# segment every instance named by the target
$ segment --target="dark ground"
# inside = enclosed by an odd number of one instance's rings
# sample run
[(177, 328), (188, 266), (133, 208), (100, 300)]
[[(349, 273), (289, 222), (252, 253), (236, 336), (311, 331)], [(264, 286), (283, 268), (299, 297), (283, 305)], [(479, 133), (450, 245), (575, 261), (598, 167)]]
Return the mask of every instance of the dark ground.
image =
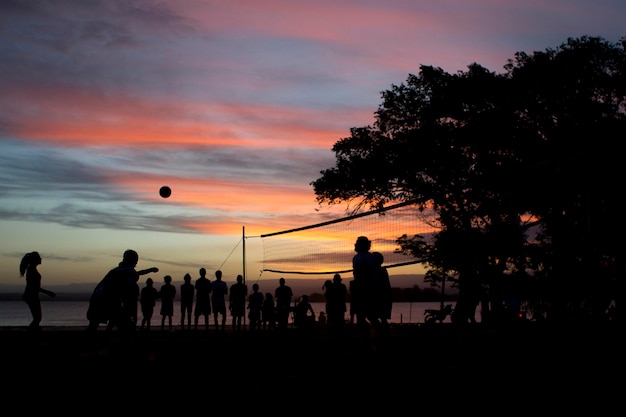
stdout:
[(109, 336), (102, 327), (96, 334), (88, 335), (83, 328), (45, 327), (35, 334), (23, 328), (0, 328), (0, 347), (4, 364), (2, 375), (5, 399), (20, 401), (26, 408), (48, 410), (51, 400), (61, 402), (65, 410), (83, 410), (87, 413), (113, 411), (164, 411), (170, 408), (189, 413), (198, 407), (215, 407), (215, 401), (228, 409), (235, 405), (237, 413), (249, 407), (279, 415), (283, 398), (285, 413), (317, 414), (335, 404), (337, 411), (386, 410), (384, 414), (425, 410), (482, 410), (508, 414), (512, 411), (552, 410), (560, 415), (568, 409), (580, 411), (582, 407), (591, 407), (595, 414), (605, 407), (624, 409), (626, 357), (624, 330), (613, 323), (591, 326), (559, 327), (528, 323), (523, 325), (494, 328), (481, 325), (459, 328), (448, 324), (395, 326), (388, 340), (373, 338), (366, 344), (353, 333), (340, 338), (331, 337), (322, 329), (306, 335), (291, 327), (286, 333), (234, 333), (228, 328), (224, 334), (211, 330), (162, 332), (158, 328), (124, 337), (115, 332)]

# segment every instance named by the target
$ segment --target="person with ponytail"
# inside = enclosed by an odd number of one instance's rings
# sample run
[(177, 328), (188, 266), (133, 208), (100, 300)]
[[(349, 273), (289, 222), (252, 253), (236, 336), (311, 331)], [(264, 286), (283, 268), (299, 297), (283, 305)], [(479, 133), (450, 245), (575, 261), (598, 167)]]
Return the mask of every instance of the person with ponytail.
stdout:
[(41, 275), (37, 267), (42, 263), (42, 258), (38, 252), (34, 251), (25, 254), (20, 263), (19, 269), (21, 277), (25, 277), (26, 285), (23, 295), (23, 299), (29, 307), (32, 316), (32, 320), (29, 326), (29, 330), (38, 330), (42, 319), (42, 311), (39, 297), (39, 293), (43, 293), (53, 298), (57, 295), (52, 291), (47, 290), (41, 287)]

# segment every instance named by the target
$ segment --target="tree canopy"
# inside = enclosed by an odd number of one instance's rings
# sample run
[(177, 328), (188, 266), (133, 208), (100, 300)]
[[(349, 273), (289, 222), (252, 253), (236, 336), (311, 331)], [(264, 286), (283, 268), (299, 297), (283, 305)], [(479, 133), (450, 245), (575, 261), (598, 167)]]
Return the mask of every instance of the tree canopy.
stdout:
[(536, 318), (565, 319), (603, 317), (611, 302), (618, 306), (624, 291), (625, 226), (620, 212), (622, 171), (621, 150), (626, 134), (626, 40), (614, 43), (598, 37), (570, 38), (559, 47), (531, 53), (519, 52), (505, 64), (503, 73), (491, 72), (474, 62), (465, 70), (452, 75), (439, 68), (422, 65), (417, 75), (410, 74), (405, 82), (381, 93), (382, 100), (371, 126), (351, 128), (350, 136), (337, 141), (332, 149), (336, 156), (336, 166), (322, 171), (320, 177), (311, 183), (319, 204), (356, 203), (358, 208), (379, 208), (396, 201), (416, 201), (421, 208), (433, 209), (442, 228), (430, 245), (420, 236), (398, 236), (398, 249), (423, 259), (435, 277), (448, 276), (459, 286), (459, 301), (455, 310), (457, 322), (470, 320), (479, 301), (484, 311), (499, 312), (512, 297), (534, 312)]

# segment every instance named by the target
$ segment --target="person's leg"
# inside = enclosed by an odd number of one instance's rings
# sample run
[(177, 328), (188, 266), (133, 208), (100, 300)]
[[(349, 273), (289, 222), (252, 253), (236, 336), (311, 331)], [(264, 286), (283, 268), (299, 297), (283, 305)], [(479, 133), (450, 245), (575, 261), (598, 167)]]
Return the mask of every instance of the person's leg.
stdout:
[(34, 329), (38, 328), (40, 323), (42, 319), (42, 315), (41, 304), (38, 298), (34, 299), (28, 301), (27, 304), (31, 313), (32, 319), (31, 324), (30, 322), (29, 328)]

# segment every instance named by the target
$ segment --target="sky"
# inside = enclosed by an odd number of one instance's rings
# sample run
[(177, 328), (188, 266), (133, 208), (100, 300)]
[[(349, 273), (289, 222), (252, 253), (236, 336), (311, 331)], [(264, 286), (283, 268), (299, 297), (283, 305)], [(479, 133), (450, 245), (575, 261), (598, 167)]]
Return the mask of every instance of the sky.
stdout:
[[(43, 258), (40, 268), (43, 288), (74, 283), (95, 283), (120, 262), (124, 249), (134, 249), (141, 255), (137, 268), (158, 267), (157, 282), (167, 273), (179, 282), (187, 271), (196, 279), (198, 268), (205, 267), (210, 278), (216, 269), (222, 269), (227, 283), (243, 272), (248, 283), (280, 276), (264, 271), (264, 234), (301, 227), (344, 216), (347, 206), (318, 206), (311, 183), (336, 162), (331, 147), (354, 127), (371, 126), (383, 92), (402, 83), (422, 65), (437, 66), (450, 73), (464, 71), (474, 62), (498, 74), (517, 51), (530, 53), (557, 47), (571, 37), (598, 36), (615, 43), (625, 36), (626, 4), (623, 0), (578, 0), (317, 1), (275, 0), (219, 1), (181, 0), (2, 0), (0, 8), (0, 290), (24, 285), (18, 267), (23, 254), (37, 250)], [(171, 186), (172, 196), (164, 200), (157, 193), (162, 185)], [(400, 267), (396, 273), (422, 273), (418, 266)]]

